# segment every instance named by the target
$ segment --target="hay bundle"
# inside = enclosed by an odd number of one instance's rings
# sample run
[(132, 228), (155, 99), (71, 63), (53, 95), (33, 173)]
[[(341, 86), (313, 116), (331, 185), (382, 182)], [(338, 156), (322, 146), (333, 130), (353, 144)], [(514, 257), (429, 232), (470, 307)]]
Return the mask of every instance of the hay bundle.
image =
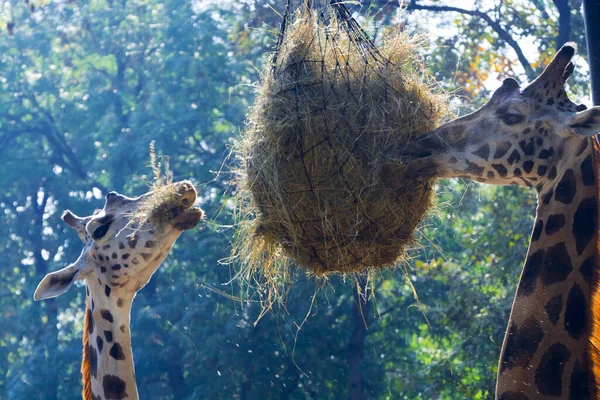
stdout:
[(237, 150), (241, 163), (238, 185), (238, 204), (242, 221), (234, 252), (249, 269), (257, 268), (268, 276), (280, 273), (274, 270), (282, 257), (290, 257), (299, 265), (319, 276), (338, 271), (344, 273), (391, 265), (403, 256), (417, 225), (430, 206), (432, 197), (432, 181), (411, 181), (402, 174), (402, 165), (398, 159), (408, 139), (434, 129), (447, 114), (446, 96), (435, 91), (417, 56), (418, 41), (399, 31), (389, 34), (380, 48), (375, 47), (342, 5), (331, 5), (328, 22), (305, 7), (299, 8), (287, 29), (283, 28), (278, 51), (263, 76), (254, 105), (249, 114), (249, 122)]

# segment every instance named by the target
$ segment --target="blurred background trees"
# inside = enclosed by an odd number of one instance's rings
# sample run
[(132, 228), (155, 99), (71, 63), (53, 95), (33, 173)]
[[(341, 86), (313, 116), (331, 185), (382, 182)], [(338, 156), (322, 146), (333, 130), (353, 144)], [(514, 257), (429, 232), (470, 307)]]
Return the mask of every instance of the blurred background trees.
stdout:
[[(0, 312), (0, 399), (79, 399), (81, 387), (79, 370), (84, 293), (80, 287), (55, 300), (33, 303), (32, 292), (46, 272), (64, 267), (79, 255), (80, 241), (58, 218), (65, 208), (84, 216), (101, 206), (107, 189), (135, 196), (147, 190), (149, 142), (155, 140), (157, 150), (168, 155), (176, 179), (192, 178), (201, 187), (202, 205), (209, 217), (208, 229), (184, 233), (164, 264), (136, 299), (132, 315), (133, 345), (141, 399), (341, 399), (425, 399), (492, 398), (499, 353), (514, 292), (524, 258), (535, 207), (534, 193), (517, 187), (491, 187), (456, 180), (439, 182), (437, 211), (422, 226), (412, 260), (402, 268), (365, 280), (333, 278), (323, 285), (299, 274), (283, 308), (265, 316), (254, 326), (260, 308), (235, 278), (235, 269), (219, 261), (228, 257), (231, 219), (228, 210), (232, 190), (226, 157), (243, 123), (263, 61), (273, 46), (284, 0), (204, 1), (110, 0), (42, 2), (8, 0), (0, 3)], [(473, 1), (458, 8), (448, 1), (409, 1), (400, 8), (397, 1), (367, 0), (353, 7), (364, 27), (376, 36), (389, 25), (428, 35), (431, 45), (422, 51), (428, 66), (444, 87), (456, 94), (455, 107), (460, 114), (482, 104), (501, 79), (511, 75), (524, 82), (538, 74), (557, 48), (568, 39), (578, 42), (581, 55), (571, 86), (574, 97), (585, 101), (589, 93), (580, 1), (548, 0)], [(409, 280), (420, 298), (416, 302)], [(313, 299), (315, 287), (323, 287)]]

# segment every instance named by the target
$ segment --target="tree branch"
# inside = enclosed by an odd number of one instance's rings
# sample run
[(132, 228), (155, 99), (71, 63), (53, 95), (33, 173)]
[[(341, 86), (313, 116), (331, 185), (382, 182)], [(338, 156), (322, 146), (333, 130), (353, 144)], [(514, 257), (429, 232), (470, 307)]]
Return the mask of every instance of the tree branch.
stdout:
[(483, 12), (475, 10), (469, 10), (457, 7), (449, 6), (425, 5), (416, 4), (416, 1), (411, 1), (406, 7), (407, 10), (420, 10), (436, 12), (455, 12), (479, 18), (486, 22), (498, 35), (500, 39), (510, 46), (516, 53), (520, 62), (522, 65), (529, 80), (535, 79), (536, 74), (530, 63), (527, 59), (518, 43), (513, 38), (510, 33), (503, 28), (498, 22), (493, 20), (489, 15)]
[(559, 29), (558, 35), (556, 39), (556, 50), (560, 49), (570, 38), (571, 26), (571, 8), (568, 0), (552, 0), (557, 9), (559, 13), (558, 27)]

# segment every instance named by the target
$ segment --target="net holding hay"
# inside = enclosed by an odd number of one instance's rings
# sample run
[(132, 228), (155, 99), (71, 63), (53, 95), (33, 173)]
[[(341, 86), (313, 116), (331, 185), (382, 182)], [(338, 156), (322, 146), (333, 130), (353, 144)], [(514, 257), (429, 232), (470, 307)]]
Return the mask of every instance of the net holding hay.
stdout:
[(430, 206), (432, 199), (432, 181), (415, 181), (402, 174), (401, 154), (404, 145), (411, 138), (432, 130), (448, 115), (447, 98), (426, 73), (418, 55), (419, 40), (401, 32), (390, 32), (378, 48), (360, 28), (342, 4), (327, 5), (327, 19), (303, 5), (296, 11), (292, 23), (283, 24), (277, 52), (266, 69), (258, 88), (255, 102), (249, 113), (248, 124), (236, 149), (239, 159), (237, 207), (239, 223), (233, 252), (249, 275), (257, 269), (267, 280), (287, 274), (287, 269), (280, 266), (290, 257), (298, 265), (319, 276), (335, 272), (346, 273), (392, 265), (403, 257), (418, 224)]

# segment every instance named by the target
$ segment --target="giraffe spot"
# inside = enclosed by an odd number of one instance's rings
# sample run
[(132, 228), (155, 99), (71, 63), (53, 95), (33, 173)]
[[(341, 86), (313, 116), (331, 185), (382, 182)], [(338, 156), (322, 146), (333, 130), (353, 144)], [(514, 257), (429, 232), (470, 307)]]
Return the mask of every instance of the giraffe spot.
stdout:
[(534, 165), (534, 162), (530, 160), (528, 160), (523, 163), (523, 169), (526, 173), (530, 173), (533, 169)]
[(577, 152), (576, 156), (578, 156), (580, 155), (587, 149), (588, 145), (588, 140), (586, 139), (584, 140), (583, 140)]
[(548, 316), (549, 320), (551, 321), (553, 325), (557, 325), (556, 324), (560, 318), (560, 314), (562, 310), (562, 294), (557, 296), (553, 297), (548, 301), (544, 307)]
[(120, 264), (116, 264), (112, 266), (111, 265), (111, 269), (114, 271), (115, 270), (119, 270), (121, 269), (121, 265)]
[(576, 190), (576, 179), (573, 170), (568, 169), (565, 173), (560, 181), (556, 187), (555, 194), (555, 200), (559, 201), (565, 204), (571, 204), (575, 196)]
[(581, 201), (574, 215), (572, 230), (576, 243), (576, 248), (578, 255), (581, 255), (591, 240), (595, 237), (597, 228), (597, 206), (595, 197), (590, 197)]
[(532, 294), (535, 288), (540, 269), (543, 264), (545, 257), (545, 249), (541, 249), (528, 256), (521, 276), (518, 288), (518, 294), (526, 297)]
[(548, 192), (543, 195), (542, 200), (545, 205), (548, 205), (550, 202), (553, 196), (553, 189), (550, 189)]
[(86, 347), (87, 357), (89, 361), (90, 369), (90, 374), (95, 378), (97, 378), (97, 354), (95, 350), (92, 346), (88, 344)]
[(520, 161), (520, 153), (515, 149), (508, 158), (507, 161), (510, 165), (512, 165)]
[(554, 104), (555, 102), (556, 101), (552, 98), (549, 98), (546, 103), (546, 105), (549, 105), (550, 106)]
[(550, 171), (548, 175), (548, 179), (551, 180), (553, 180), (557, 175), (557, 171), (555, 167), (553, 166)]
[(125, 392), (126, 388), (126, 382), (117, 376), (111, 375), (105, 375), (102, 384), (105, 398), (109, 399), (120, 400), (129, 397)]
[(515, 168), (513, 172), (514, 175), (517, 176), (521, 176), (521, 174), (522, 174), (520, 169), (519, 168)]
[(148, 261), (152, 255), (153, 254), (144, 253), (140, 253), (141, 257), (145, 260), (143, 261)]
[(109, 297), (111, 292), (111, 288), (107, 285), (105, 285), (105, 294), (108, 298)]
[(542, 270), (540, 274), (542, 283), (546, 286), (559, 282), (561, 282), (565, 280), (573, 269), (570, 256), (569, 256), (568, 251), (564, 242), (561, 242), (548, 248), (546, 252)]
[(102, 352), (104, 342), (100, 336), (96, 336), (96, 342), (98, 350), (98, 353), (101, 354)]
[(102, 263), (104, 260), (104, 258), (102, 254), (98, 254), (98, 258)]
[(557, 232), (564, 227), (566, 223), (566, 219), (564, 215), (565, 214), (552, 214), (548, 219), (546, 223), (545, 232), (547, 235), (551, 235)]
[(95, 308), (95, 303), (93, 298), (91, 301), (91, 306), (92, 312)]
[(533, 155), (534, 153), (534, 145), (533, 138), (529, 138), (531, 139), (524, 140), (520, 142), (519, 141), (519, 145), (523, 151), (524, 155)]
[(111, 323), (113, 322), (113, 316), (111, 312), (109, 310), (105, 309), (101, 309), (100, 312), (103, 319)]
[(89, 308), (86, 313), (86, 318), (88, 322), (87, 326), (87, 330), (88, 334), (92, 334), (94, 329), (94, 320), (92, 314), (92, 312)]
[(113, 336), (112, 331), (106, 330), (105, 329), (104, 334), (105, 338), (108, 343), (111, 343), (113, 339)]
[(105, 250), (110, 249), (111, 247), (111, 245), (109, 244), (102, 246), (102, 249)]
[(534, 317), (528, 317), (519, 328), (513, 321), (509, 331), (507, 340), (502, 359), (501, 368), (501, 372), (507, 369), (511, 369), (517, 367), (524, 369), (528, 367), (536, 352), (541, 341), (544, 336), (544, 332), (540, 324), (536, 321)]
[(117, 301), (117, 305), (120, 309), (123, 306), (124, 302), (122, 298), (119, 298)]
[(145, 246), (147, 248), (151, 248), (155, 246), (155, 243), (156, 242), (148, 240), (150, 241), (146, 241)]
[[(124, 268), (128, 268), (129, 266), (129, 264), (125, 263), (123, 264)], [(127, 273), (124, 274), (127, 275)]]
[(464, 171), (470, 173), (476, 176), (482, 176), (484, 171), (484, 168), (477, 165), (467, 160), (465, 160), (467, 167)]
[(580, 265), (579, 270), (579, 271), (583, 278), (588, 284), (591, 283), (594, 265), (594, 256), (592, 256), (583, 261), (584, 262)]
[(487, 160), (489, 156), (490, 148), (488, 144), (484, 144), (484, 145), (474, 152), (473, 154), (485, 160)]
[(582, 366), (580, 362), (576, 360), (571, 376), (569, 388), (569, 400), (589, 400), (589, 384), (587, 371)]
[(120, 326), (120, 329), (122, 333), (124, 333), (126, 328), (126, 327), (124, 324)]
[(543, 229), (544, 224), (542, 220), (538, 220), (535, 225), (533, 231), (531, 239), (532, 242), (539, 240), (540, 237)]
[(535, 383), (540, 393), (544, 395), (557, 397), (562, 395), (562, 378), (564, 371), (564, 364), (570, 359), (571, 355), (570, 351), (562, 343), (555, 343), (549, 347), (545, 354), (543, 355), (539, 364), (535, 371)]
[(124, 260), (128, 259), (130, 255), (129, 253), (124, 253), (126, 254), (123, 254), (121, 258)]
[(543, 165), (539, 165), (537, 170), (537, 174), (540, 176), (543, 176), (547, 171), (547, 166)]
[(119, 343), (114, 343), (109, 352), (109, 355), (115, 359), (116, 360), (125, 360), (125, 356), (121, 346)]
[(493, 179), (495, 176), (493, 172), (492, 171), (488, 171), (487, 174), (487, 178), (489, 179)]
[(593, 157), (590, 153), (582, 163), (580, 167), (581, 168), (583, 185), (587, 186), (595, 185), (595, 178), (593, 164)]
[(113, 258), (111, 259), (116, 259), (117, 257), (117, 256), (116, 252), (113, 252), (111, 256)]
[(106, 273), (107, 270), (106, 267), (101, 266), (100, 269), (101, 273)]
[(564, 320), (565, 329), (573, 339), (579, 340), (587, 329), (587, 302), (584, 294), (581, 288), (578, 284), (574, 284), (570, 291), (567, 299)]
[(507, 392), (501, 393), (503, 394), (499, 396), (498, 400), (529, 400), (529, 399), (524, 393), (520, 392), (514, 392), (510, 391), (512, 392)]
[(119, 242), (119, 249), (125, 249), (125, 244), (123, 242)]
[(501, 164), (492, 164), (492, 167), (498, 172), (499, 176), (503, 178), (507, 176), (507, 169)]
[(133, 249), (136, 247), (138, 239), (135, 237), (128, 237), (127, 241), (130, 248)]
[(508, 151), (511, 147), (511, 144), (508, 142), (499, 142), (501, 143), (497, 143), (495, 152), (493, 158), (496, 159), (502, 158)]

